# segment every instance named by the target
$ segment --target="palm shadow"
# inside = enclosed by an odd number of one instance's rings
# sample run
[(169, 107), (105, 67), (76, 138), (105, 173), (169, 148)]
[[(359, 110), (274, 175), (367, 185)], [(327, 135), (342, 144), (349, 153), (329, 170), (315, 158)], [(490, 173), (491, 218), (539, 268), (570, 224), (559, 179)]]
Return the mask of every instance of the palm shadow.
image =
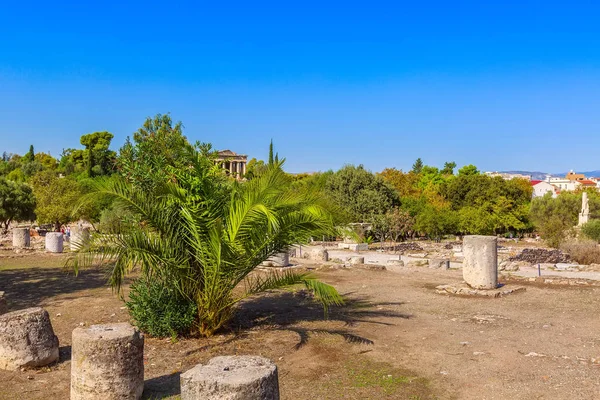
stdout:
[(0, 291), (4, 291), (10, 311), (31, 307), (39, 306), (46, 300), (58, 296), (101, 287), (107, 285), (108, 272), (106, 268), (83, 270), (77, 276), (71, 271), (59, 268), (27, 268), (0, 271)]
[(273, 292), (249, 299), (241, 303), (232, 324), (239, 333), (257, 326), (272, 330), (286, 330), (296, 333), (300, 339), (294, 348), (298, 349), (308, 343), (311, 334), (328, 334), (340, 336), (348, 343), (369, 344), (375, 343), (370, 339), (356, 334), (349, 329), (305, 328), (301, 323), (322, 321), (326, 320), (343, 322), (346, 328), (351, 328), (360, 323), (365, 323), (389, 326), (394, 326), (399, 319), (406, 320), (413, 316), (393, 309), (405, 304), (401, 302), (373, 302), (365, 297), (352, 297), (350, 292), (344, 295), (345, 304), (338, 307), (332, 307), (326, 316), (321, 305), (313, 301), (310, 295), (306, 290), (295, 292)]

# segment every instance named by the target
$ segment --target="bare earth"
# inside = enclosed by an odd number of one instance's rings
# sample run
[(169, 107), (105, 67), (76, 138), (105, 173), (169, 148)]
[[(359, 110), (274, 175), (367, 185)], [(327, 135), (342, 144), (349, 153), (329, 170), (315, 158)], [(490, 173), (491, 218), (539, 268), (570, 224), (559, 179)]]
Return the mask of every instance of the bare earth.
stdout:
[[(189, 338), (176, 341), (145, 338), (145, 399), (178, 398), (179, 373), (216, 355), (259, 354), (274, 360), (278, 366), (282, 399), (600, 399), (600, 287), (557, 286), (526, 283), (527, 291), (496, 299), (452, 297), (435, 293), (435, 285), (461, 282), (461, 272), (399, 267), (395, 272), (350, 268), (325, 268), (314, 271), (318, 276), (337, 287), (348, 298), (348, 304), (331, 312), (328, 320), (324, 320), (322, 309), (309, 301), (303, 291), (283, 291), (259, 297), (244, 304), (230, 331), (209, 339)], [(0, 290), (5, 290), (11, 310), (40, 305), (48, 310), (61, 347), (61, 362), (44, 369), (19, 372), (0, 371), (0, 399), (69, 399), (69, 388), (71, 332), (77, 326), (130, 320), (122, 301), (105, 285), (105, 275), (101, 270), (87, 271), (76, 278), (62, 270), (63, 256), (37, 254), (16, 258), (0, 258)]]

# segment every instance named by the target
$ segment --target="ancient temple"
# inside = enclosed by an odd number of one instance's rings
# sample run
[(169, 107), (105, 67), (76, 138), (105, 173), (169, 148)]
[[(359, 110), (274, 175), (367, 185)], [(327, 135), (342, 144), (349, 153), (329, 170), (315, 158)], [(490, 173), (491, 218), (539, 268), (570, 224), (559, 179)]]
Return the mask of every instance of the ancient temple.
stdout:
[(241, 155), (234, 152), (230, 150), (224, 150), (218, 152), (217, 162), (222, 163), (223, 168), (227, 171), (229, 175), (239, 180), (243, 179), (243, 178), (246, 173), (247, 155)]

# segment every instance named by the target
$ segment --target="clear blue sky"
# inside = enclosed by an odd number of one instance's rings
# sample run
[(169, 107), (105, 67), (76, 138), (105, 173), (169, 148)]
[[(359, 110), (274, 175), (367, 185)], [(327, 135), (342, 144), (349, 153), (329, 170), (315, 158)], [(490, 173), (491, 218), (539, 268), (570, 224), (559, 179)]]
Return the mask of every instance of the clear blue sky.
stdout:
[(194, 2), (38, 1), (4, 2), (0, 11), (0, 150), (23, 154), (32, 142), (38, 151), (49, 151), (57, 157), (63, 148), (79, 146), (80, 135), (105, 129), (113, 133), (115, 150), (149, 115), (170, 112), (174, 120), (182, 120), (189, 139), (212, 142), (214, 146), (265, 159), (270, 138), (293, 172), (336, 169), (347, 163), (361, 163), (375, 171), (388, 167), (408, 169), (417, 157), (434, 166), (453, 159), (460, 165), (472, 163), (484, 170), (522, 169), (552, 171), (600, 169), (600, 6), (598, 1), (520, 1), (292, 2)]

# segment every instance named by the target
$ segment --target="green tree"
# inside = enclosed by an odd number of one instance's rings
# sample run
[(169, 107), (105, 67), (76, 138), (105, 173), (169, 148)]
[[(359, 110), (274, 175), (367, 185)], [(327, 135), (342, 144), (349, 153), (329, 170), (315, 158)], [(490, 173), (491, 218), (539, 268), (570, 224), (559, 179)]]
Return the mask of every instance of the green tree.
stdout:
[(38, 173), (32, 179), (33, 190), (37, 201), (35, 211), (38, 223), (50, 223), (54, 224), (54, 229), (59, 230), (62, 225), (79, 219), (80, 215), (76, 213), (80, 199), (84, 194), (79, 184), (76, 180), (69, 178), (59, 178), (54, 171), (46, 170)]
[(7, 180), (0, 177), (0, 224), (3, 233), (7, 233), (9, 225), (13, 221), (26, 221), (35, 219), (34, 208), (35, 210), (35, 198), (31, 189), (28, 185)]
[(361, 165), (357, 166), (347, 165), (329, 177), (325, 185), (324, 192), (331, 198), (334, 203), (342, 209), (346, 210), (349, 219), (353, 222), (368, 222), (373, 215), (383, 214), (394, 207), (399, 205), (399, 197), (392, 187), (386, 183), (381, 177), (375, 175), (366, 169)]
[(468, 176), (477, 175), (480, 173), (476, 166), (472, 165), (466, 165), (459, 169), (458, 174), (460, 176)]
[(453, 175), (454, 173), (454, 168), (456, 168), (457, 164), (454, 162), (445, 162), (444, 165), (443, 169), (441, 170), (441, 174), (446, 175)]
[(183, 134), (181, 121), (173, 125), (171, 117), (167, 114), (163, 115), (158, 114), (153, 118), (147, 118), (143, 125), (133, 136), (133, 142), (127, 139), (125, 145), (120, 149), (117, 161), (117, 167), (122, 176), (128, 181), (139, 187), (148, 189), (160, 182), (174, 178), (174, 171), (186, 168), (192, 153), (192, 146)]
[(108, 174), (111, 169), (116, 154), (112, 151), (109, 150), (110, 144), (114, 136), (109, 132), (104, 131), (83, 135), (80, 139), (81, 144), (85, 146), (86, 170), (89, 177)]
[(113, 199), (115, 203), (137, 216), (141, 222), (130, 227), (128, 232), (112, 235), (96, 235), (85, 245), (81, 247), (69, 263), (77, 270), (93, 261), (95, 256), (114, 262), (110, 281), (114, 288), (120, 288), (124, 277), (138, 266), (145, 278), (175, 287), (190, 300), (197, 304), (198, 316), (197, 323), (200, 334), (210, 336), (230, 320), (239, 301), (249, 296), (271, 289), (294, 284), (303, 283), (325, 307), (342, 303), (342, 299), (335, 289), (306, 274), (291, 271), (283, 274), (250, 274), (258, 265), (276, 253), (283, 251), (293, 244), (305, 242), (313, 235), (329, 232), (333, 229), (330, 215), (320, 204), (320, 195), (308, 192), (301, 192), (291, 189), (289, 177), (277, 166), (271, 166), (262, 174), (247, 182), (224, 182), (224, 176), (213, 160), (195, 152), (189, 159), (186, 168), (175, 171), (177, 180), (161, 183), (153, 190), (141, 189), (122, 180), (115, 180), (99, 188), (97, 195), (104, 195)]
[(34, 147), (35, 146), (31, 145), (30, 146), (28, 153), (25, 154), (23, 158), (24, 162), (33, 162), (34, 160), (35, 155), (34, 151)]
[(582, 226), (582, 233), (587, 237), (598, 242), (600, 242), (600, 221), (599, 219), (595, 219), (588, 222)]
[(422, 159), (420, 158), (418, 158), (415, 162), (412, 167), (412, 172), (416, 174), (420, 174), (424, 165)]

